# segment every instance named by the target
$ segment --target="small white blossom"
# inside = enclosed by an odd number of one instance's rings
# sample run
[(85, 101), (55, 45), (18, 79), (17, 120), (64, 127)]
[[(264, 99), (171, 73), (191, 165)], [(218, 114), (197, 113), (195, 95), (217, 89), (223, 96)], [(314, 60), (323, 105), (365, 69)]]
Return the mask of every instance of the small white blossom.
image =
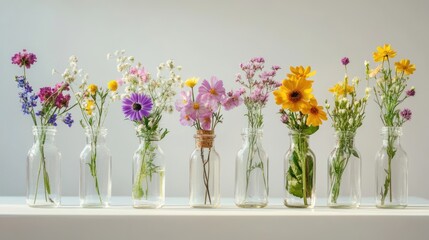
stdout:
[(367, 68), (369, 65), (369, 61), (365, 60), (364, 63), (364, 64)]

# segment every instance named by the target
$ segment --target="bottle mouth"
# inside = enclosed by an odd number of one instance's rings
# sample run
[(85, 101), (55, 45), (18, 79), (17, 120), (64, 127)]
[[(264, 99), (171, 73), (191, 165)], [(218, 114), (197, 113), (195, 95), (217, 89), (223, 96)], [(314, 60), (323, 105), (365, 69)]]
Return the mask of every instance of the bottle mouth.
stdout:
[(33, 126), (32, 129), (33, 134), (37, 134), (41, 132), (43, 132), (51, 134), (55, 134), (57, 131), (56, 127), (54, 126)]
[(243, 128), (242, 131), (241, 135), (245, 136), (246, 135), (262, 135), (263, 133), (263, 129), (261, 128)]
[(381, 135), (389, 135), (402, 136), (403, 134), (402, 127), (382, 127), (381, 131)]
[(216, 137), (213, 130), (197, 130), (195, 135), (194, 136), (195, 140), (196, 138), (196, 146), (200, 148), (209, 148), (213, 147), (214, 138)]
[(94, 128), (92, 129), (89, 127), (85, 127), (85, 134), (90, 135), (107, 135), (108, 132), (107, 128), (102, 127), (98, 128)]
[(340, 137), (347, 137), (351, 138), (355, 136), (356, 134), (355, 132), (349, 131), (336, 131), (334, 134), (335, 136)]

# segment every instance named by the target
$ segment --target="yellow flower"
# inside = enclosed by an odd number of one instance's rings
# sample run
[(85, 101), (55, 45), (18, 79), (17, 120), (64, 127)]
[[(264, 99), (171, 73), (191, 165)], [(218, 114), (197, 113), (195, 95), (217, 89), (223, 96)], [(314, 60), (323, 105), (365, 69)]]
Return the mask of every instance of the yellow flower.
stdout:
[(348, 84), (346, 88), (344, 82), (339, 82), (341, 83), (337, 83), (337, 84), (328, 90), (333, 93), (334, 93), (334, 95), (338, 97), (341, 96), (349, 94), (354, 92), (355, 90), (353, 86), (349, 85)]
[(312, 82), (304, 79), (297, 80), (285, 79), (279, 89), (275, 90), (273, 93), (275, 97), (276, 104), (281, 105), (283, 109), (287, 109), (293, 112), (301, 111), (307, 104), (312, 97)]
[(304, 69), (304, 67), (302, 66), (293, 67), (291, 66), (290, 68), (291, 74), (287, 74), (288, 79), (292, 79), (296, 78), (297, 80), (301, 79), (305, 79), (305, 80), (315, 75), (316, 73), (316, 71), (311, 72), (311, 68), (312, 67), (308, 66)]
[(384, 44), (384, 46), (381, 46), (377, 47), (377, 51), (373, 53), (373, 57), (375, 62), (381, 62), (387, 59), (388, 58), (393, 58), (396, 56), (396, 52), (392, 49), (390, 44)]
[(85, 110), (88, 115), (92, 115), (92, 113), (94, 106), (94, 101), (90, 99), (88, 101), (87, 99)]
[(308, 126), (312, 126), (316, 127), (321, 125), (322, 124), (322, 120), (327, 120), (327, 115), (324, 111), (322, 106), (318, 106), (316, 98), (312, 98), (308, 104), (302, 109), (302, 114), (307, 114), (307, 118), (306, 123)]
[(404, 72), (407, 75), (411, 75), (416, 69), (415, 64), (411, 64), (409, 59), (403, 59), (398, 62), (395, 63), (395, 65), (396, 71), (400, 72)]
[(91, 95), (95, 95), (98, 89), (97, 85), (93, 84), (90, 84), (88, 87), (88, 91)]
[(112, 80), (108, 82), (108, 89), (111, 91), (115, 92), (118, 88), (118, 84), (116, 80)]
[(190, 78), (185, 81), (185, 85), (191, 88), (192, 88), (197, 84), (199, 79), (195, 77), (191, 77), (193, 78)]

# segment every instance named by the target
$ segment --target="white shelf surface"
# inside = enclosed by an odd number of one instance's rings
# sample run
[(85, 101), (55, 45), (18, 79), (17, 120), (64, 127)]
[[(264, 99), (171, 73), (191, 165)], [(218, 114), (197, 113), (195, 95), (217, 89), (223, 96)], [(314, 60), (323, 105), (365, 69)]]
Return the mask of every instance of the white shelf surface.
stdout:
[(0, 240), (39, 239), (47, 240), (52, 239), (152, 239), (156, 240), (163, 239), (214, 239), (218, 240), (233, 239), (341, 239), (349, 240), (354, 239), (429, 239), (429, 200), (418, 198), (410, 198), (410, 205), (405, 209), (377, 209), (371, 205), (371, 199), (364, 199), (362, 208), (356, 209), (334, 209), (323, 206), (327, 199), (320, 199), (314, 209), (293, 209), (284, 207), (281, 199), (270, 199), (270, 205), (262, 209), (241, 209), (234, 206), (232, 199), (223, 199), (221, 207), (216, 209), (194, 209), (188, 207), (186, 198), (168, 198), (164, 207), (160, 209), (135, 209), (131, 207), (131, 199), (127, 197), (112, 197), (112, 206), (104, 209), (85, 209), (78, 207), (78, 197), (63, 197), (61, 208), (31, 208), (26, 205), (24, 197), (0, 197)]

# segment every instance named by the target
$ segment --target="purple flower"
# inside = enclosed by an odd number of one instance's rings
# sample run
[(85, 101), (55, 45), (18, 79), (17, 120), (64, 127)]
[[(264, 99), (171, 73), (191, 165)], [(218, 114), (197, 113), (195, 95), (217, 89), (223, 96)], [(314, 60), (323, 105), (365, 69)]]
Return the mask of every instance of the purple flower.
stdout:
[(288, 115), (285, 113), (281, 115), (281, 122), (285, 124), (287, 124), (289, 121)]
[(410, 88), (412, 89), (406, 91), (406, 95), (409, 97), (411, 97), (415, 96), (415, 92), (416, 93), (414, 88)]
[(412, 115), (412, 111), (410, 109), (406, 108), (404, 109), (400, 112), (400, 116), (401, 114), (402, 118), (406, 119), (404, 120), (407, 121), (411, 120)]
[(222, 104), (225, 110), (230, 110), (234, 108), (239, 106), (243, 101), (243, 99), (241, 96), (245, 91), (244, 89), (240, 89), (235, 92), (231, 91), (227, 93), (227, 97), (222, 101)]
[(348, 65), (350, 61), (349, 62), (349, 58), (345, 57), (341, 59), (341, 61), (344, 66)]
[(272, 68), (272, 70), (277, 71), (280, 69), (281, 69), (281, 67), (276, 65), (273, 65)]
[(67, 113), (64, 119), (63, 120), (64, 123), (70, 127), (71, 127), (74, 122), (74, 119), (73, 121), (71, 113)]
[(38, 96), (33, 93), (33, 89), (26, 80), (24, 76), (18, 76), (17, 75), (16, 80), (18, 83), (18, 88), (21, 88), (22, 90), (18, 95), (20, 99), (21, 105), (21, 110), (22, 110), (24, 114), (30, 114), (30, 113), (32, 109), (33, 108), (37, 106), (37, 102)]
[(13, 55), (11, 59), (12, 63), (17, 65), (20, 67), (25, 66), (28, 70), (36, 61), (37, 63), (37, 58), (35, 54), (27, 52), (26, 49), (23, 49), (23, 52), (19, 52)]
[(126, 118), (130, 119), (132, 121), (140, 121), (145, 117), (149, 116), (151, 109), (152, 111), (153, 104), (151, 99), (147, 96), (143, 94), (132, 93), (130, 97), (124, 98), (122, 102), (122, 110)]
[(219, 102), (224, 98), (225, 94), (225, 89), (224, 89), (222, 80), (217, 79), (215, 76), (211, 76), (210, 83), (205, 79), (202, 84), (199, 88), (199, 96), (203, 102), (213, 101), (215, 102)]
[(51, 115), (48, 121), (49, 126), (50, 125), (57, 126), (56, 119), (57, 121), (57, 114), (52, 114), (54, 115)]

